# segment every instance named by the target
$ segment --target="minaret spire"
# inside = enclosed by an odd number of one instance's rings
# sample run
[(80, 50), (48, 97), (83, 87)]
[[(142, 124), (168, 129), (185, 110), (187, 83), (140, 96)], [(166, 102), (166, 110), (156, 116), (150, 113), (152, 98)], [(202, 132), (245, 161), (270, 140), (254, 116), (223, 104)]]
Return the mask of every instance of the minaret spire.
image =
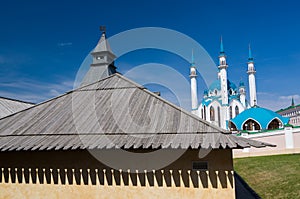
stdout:
[(248, 72), (247, 70), (249, 83), (250, 101), (250, 106), (252, 107), (257, 105), (256, 87), (255, 74), (256, 72), (254, 67), (254, 63), (251, 50), (250, 43), (249, 45), (249, 49), (248, 66)]
[(224, 49), (222, 36), (221, 35), (220, 42), (220, 55), (223, 54), (225, 54)]
[(249, 50), (248, 55), (248, 61), (251, 62), (252, 61), (253, 63), (252, 51), (251, 50), (251, 46), (249, 43), (249, 48), (248, 52)]
[(221, 88), (222, 100), (222, 104), (224, 105), (228, 104), (228, 100), (227, 79), (227, 68), (228, 66), (226, 62), (226, 56), (224, 50), (223, 42), (221, 37), (220, 51), (219, 60), (219, 66), (218, 66), (220, 73), (219, 71), (220, 81)]
[(192, 67), (194, 64), (195, 66), (194, 55), (194, 50), (192, 49), (191, 62)]
[(198, 106), (197, 89), (197, 83), (196, 76), (197, 78), (196, 69), (194, 58), (194, 53), (192, 49), (191, 63), (190, 70), (191, 87), (191, 92), (192, 108), (192, 113), (196, 114), (197, 108), (198, 110)]

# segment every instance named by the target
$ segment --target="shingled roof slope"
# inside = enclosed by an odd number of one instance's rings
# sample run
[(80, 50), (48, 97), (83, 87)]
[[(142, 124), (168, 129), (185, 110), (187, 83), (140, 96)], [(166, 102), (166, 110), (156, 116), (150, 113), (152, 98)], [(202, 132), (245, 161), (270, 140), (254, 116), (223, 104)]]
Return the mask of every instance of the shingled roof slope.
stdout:
[(115, 74), (97, 82), (80, 88), (5, 118), (0, 119), (0, 151), (13, 150), (48, 150), (53, 149), (58, 150), (120, 148), (150, 148), (152, 149), (161, 148), (241, 148), (253, 146), (258, 147), (271, 146), (269, 144), (234, 136), (222, 129), (207, 122), (172, 104), (147, 90), (142, 86), (135, 83), (119, 74)]
[(0, 118), (7, 116), (14, 113), (25, 109), (30, 107), (34, 105), (33, 103), (26, 102), (18, 100), (2, 97), (0, 97)]

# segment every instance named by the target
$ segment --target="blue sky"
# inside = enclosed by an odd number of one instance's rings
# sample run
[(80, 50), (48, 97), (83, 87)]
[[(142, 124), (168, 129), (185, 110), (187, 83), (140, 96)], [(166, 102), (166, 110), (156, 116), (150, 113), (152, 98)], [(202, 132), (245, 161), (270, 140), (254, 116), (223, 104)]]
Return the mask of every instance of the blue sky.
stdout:
[[(206, 1), (178, 1), (164, 0), (143, 1), (139, 0), (115, 1), (90, 0), (78, 1), (63, 0), (59, 2), (53, 1), (36, 1), (32, 0), (24, 1), (11, 0), (9, 1), (1, 1), (0, 12), (0, 24), (1, 28), (0, 37), (0, 96), (15, 98), (28, 101), (39, 102), (51, 98), (71, 89), (78, 70), (82, 62), (96, 44), (100, 36), (99, 25), (106, 25), (108, 37), (130, 29), (144, 27), (162, 27), (178, 31), (192, 38), (202, 45), (212, 58), (217, 62), (220, 36), (222, 35), (227, 56), (229, 78), (237, 84), (241, 79), (247, 84), (246, 64), (248, 52), (248, 44), (251, 43), (257, 74), (258, 105), (275, 110), (290, 105), (291, 97), (294, 96), (295, 102), (300, 104), (300, 95), (298, 79), (300, 71), (300, 26), (298, 21), (300, 17), (298, 1), (291, 0), (281, 1), (247, 1), (243, 0), (229, 1), (218, 0)], [(189, 63), (176, 55), (165, 52), (146, 50), (131, 53), (117, 60), (116, 64), (121, 73), (125, 73), (136, 65), (154, 62), (171, 66), (182, 74), (188, 79)], [(201, 97), (204, 87), (199, 85), (199, 97)], [(198, 84), (203, 84), (200, 78)]]

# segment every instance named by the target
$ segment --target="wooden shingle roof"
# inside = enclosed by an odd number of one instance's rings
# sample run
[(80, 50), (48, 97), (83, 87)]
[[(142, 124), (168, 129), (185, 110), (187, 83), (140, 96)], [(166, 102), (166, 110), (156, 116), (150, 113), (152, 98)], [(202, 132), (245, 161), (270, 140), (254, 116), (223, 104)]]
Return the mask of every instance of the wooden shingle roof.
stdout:
[(5, 117), (16, 112), (23, 110), (30, 107), (34, 105), (33, 103), (26, 102), (18, 100), (2, 97), (0, 97), (0, 118)]
[(228, 132), (203, 120), (172, 104), (147, 90), (142, 86), (135, 83), (119, 74), (115, 74), (109, 77), (92, 84), (80, 88), (20, 112), (14, 114), (8, 117), (0, 119), (0, 151), (13, 150), (52, 150), (96, 149), (115, 148), (123, 148), (127, 149), (142, 148), (152, 149), (163, 148), (191, 148), (195, 149), (202, 148), (241, 148), (253, 146), (258, 147), (271, 146), (269, 144), (234, 136)]

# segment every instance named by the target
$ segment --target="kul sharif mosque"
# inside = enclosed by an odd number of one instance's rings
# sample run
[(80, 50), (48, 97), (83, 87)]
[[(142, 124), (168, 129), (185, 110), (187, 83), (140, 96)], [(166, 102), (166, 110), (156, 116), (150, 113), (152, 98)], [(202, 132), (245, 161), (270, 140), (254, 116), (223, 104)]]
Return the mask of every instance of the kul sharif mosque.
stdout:
[(249, 101), (247, 100), (245, 83), (240, 82), (238, 87), (227, 78), (227, 73), (228, 65), (226, 61), (226, 56), (223, 45), (222, 38), (221, 40), (219, 58), (218, 72), (216, 80), (204, 91), (203, 98), (199, 105), (197, 97), (197, 79), (196, 66), (192, 58), (192, 61), (190, 69), (191, 89), (192, 109), (192, 113), (209, 122), (222, 128), (232, 131), (239, 131), (243, 130), (248, 131), (255, 131), (270, 130), (282, 128), (289, 123), (289, 118), (280, 115), (270, 110), (257, 106), (256, 84), (255, 77), (256, 72), (250, 46), (249, 45), (248, 70), (247, 70), (249, 85)]

